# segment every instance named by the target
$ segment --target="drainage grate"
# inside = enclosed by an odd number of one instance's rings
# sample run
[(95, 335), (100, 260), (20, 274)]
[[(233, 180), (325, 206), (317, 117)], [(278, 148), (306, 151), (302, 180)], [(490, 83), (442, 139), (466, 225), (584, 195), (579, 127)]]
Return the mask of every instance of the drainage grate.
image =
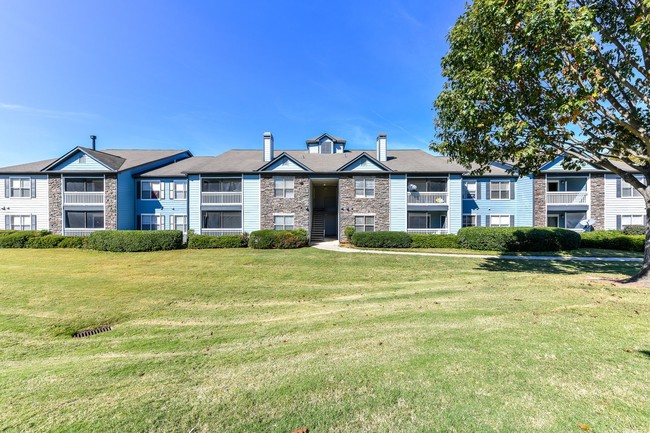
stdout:
[(73, 338), (77, 338), (86, 337), (105, 332), (110, 331), (113, 329), (109, 326), (107, 327), (103, 327), (90, 330), (81, 331), (77, 332), (72, 335)]

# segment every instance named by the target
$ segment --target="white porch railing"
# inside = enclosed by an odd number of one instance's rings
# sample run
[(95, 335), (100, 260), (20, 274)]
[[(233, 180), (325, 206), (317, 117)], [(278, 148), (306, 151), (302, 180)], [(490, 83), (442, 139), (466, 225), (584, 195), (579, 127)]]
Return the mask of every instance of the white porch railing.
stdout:
[(448, 234), (448, 229), (437, 229), (429, 228), (427, 229), (407, 229), (407, 233), (412, 234)]
[(64, 192), (64, 204), (71, 205), (104, 205), (104, 192)]
[(242, 204), (242, 192), (202, 192), (202, 204)]
[(202, 228), (201, 230), (201, 234), (205, 235), (214, 236), (237, 235), (241, 235), (243, 231), (243, 229), (216, 229)]
[(63, 234), (66, 236), (89, 236), (91, 233), (102, 230), (104, 229), (93, 229), (71, 228), (65, 228)]
[(408, 204), (428, 204), (426, 205), (447, 204), (448, 202), (448, 192), (409, 192), (408, 195)]
[(558, 205), (564, 205), (589, 204), (588, 193), (583, 191), (577, 192), (547, 192), (546, 196), (547, 204)]

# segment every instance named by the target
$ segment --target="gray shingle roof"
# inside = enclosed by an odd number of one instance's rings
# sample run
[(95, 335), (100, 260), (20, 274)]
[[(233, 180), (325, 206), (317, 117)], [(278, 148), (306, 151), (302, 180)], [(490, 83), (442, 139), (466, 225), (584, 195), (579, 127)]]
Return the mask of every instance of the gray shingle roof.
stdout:
[(40, 161), (22, 164), (4, 167), (0, 169), (0, 173), (5, 174), (32, 174), (41, 172), (43, 169), (55, 161), (57, 159), (49, 159)]
[(306, 142), (308, 144), (313, 144), (317, 143), (322, 139), (325, 137), (329, 137), (333, 142), (337, 143), (346, 144), (346, 140), (343, 139), (338, 137), (332, 136), (331, 134), (325, 133), (317, 137), (311, 138), (312, 139), (307, 139)]

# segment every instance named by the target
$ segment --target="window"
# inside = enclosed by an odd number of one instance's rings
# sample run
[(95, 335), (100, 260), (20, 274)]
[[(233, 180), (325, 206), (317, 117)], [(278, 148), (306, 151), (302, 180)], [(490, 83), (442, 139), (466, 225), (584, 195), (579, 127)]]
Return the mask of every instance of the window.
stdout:
[(164, 184), (158, 181), (142, 181), (141, 186), (141, 200), (155, 200), (164, 199)]
[(476, 199), (477, 197), (477, 182), (475, 181), (465, 181), (464, 184), (464, 189), (463, 198), (466, 199)]
[(65, 192), (104, 192), (104, 179), (100, 178), (65, 178)]
[(185, 233), (187, 232), (187, 216), (185, 215), (173, 215), (170, 217), (170, 221), (171, 229), (174, 230), (180, 230)]
[(294, 198), (294, 176), (274, 176), (273, 180), (274, 182), (274, 196), (281, 198)]
[(408, 212), (408, 223), (407, 227), (410, 229), (424, 229), (429, 228), (430, 216), (428, 213), (420, 212)]
[(31, 198), (31, 178), (12, 178), (8, 180), (10, 187), (10, 192), (9, 197), (16, 198)]
[(323, 154), (331, 154), (333, 149), (333, 142), (330, 140), (325, 140), (321, 142), (320, 149), (320, 153)]
[(294, 230), (294, 215), (274, 215), (274, 230)]
[(375, 217), (371, 215), (355, 215), (354, 222), (355, 230), (359, 232), (363, 231), (370, 232), (374, 231)]
[(631, 225), (644, 225), (644, 221), (643, 215), (621, 215), (621, 229), (624, 229), (626, 226)]
[(447, 178), (409, 178), (409, 183), (415, 186), (415, 191), (422, 193), (429, 192), (447, 192)]
[(12, 216), (7, 216), (8, 222), (6, 229), (11, 230), (32, 230), (32, 215), (14, 215)]
[(140, 230), (165, 230), (164, 221), (164, 216), (160, 215), (150, 214), (142, 214), (141, 217), (141, 221)]
[(621, 180), (621, 189), (620, 196), (623, 198), (641, 197), (641, 194), (628, 183), (622, 179)]
[(476, 215), (469, 215), (467, 214), (462, 216), (462, 227), (473, 227), (477, 225), (476, 222)]
[(510, 189), (511, 181), (490, 181), (490, 200), (510, 200)]
[(87, 155), (83, 154), (78, 158), (78, 163), (81, 164), (86, 164), (88, 163), (88, 159)]
[(360, 198), (370, 198), (374, 197), (375, 193), (375, 178), (368, 176), (358, 176), (354, 178), (355, 186), (355, 197)]
[(242, 229), (242, 215), (241, 211), (205, 211), (203, 214), (202, 228), (211, 229)]
[(202, 184), (202, 192), (242, 192), (242, 184), (241, 179), (237, 178), (225, 178), (223, 179), (203, 179)]
[(65, 228), (92, 229), (104, 229), (104, 212), (100, 211), (65, 211)]
[(181, 200), (185, 200), (187, 197), (187, 182), (183, 181), (179, 181), (177, 182), (172, 182), (170, 185), (170, 199)]
[(490, 226), (495, 227), (510, 227), (511, 225), (511, 216), (509, 215), (490, 215), (489, 218)]

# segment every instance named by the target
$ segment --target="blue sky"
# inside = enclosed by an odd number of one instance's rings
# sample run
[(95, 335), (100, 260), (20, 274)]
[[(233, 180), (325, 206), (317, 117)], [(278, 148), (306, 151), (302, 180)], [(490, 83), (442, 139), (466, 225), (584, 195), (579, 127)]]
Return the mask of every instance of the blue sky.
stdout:
[(278, 149), (301, 149), (307, 139), (326, 132), (347, 139), (349, 148), (373, 148), (378, 131), (388, 133), (388, 148), (426, 148), (433, 135), (431, 104), (442, 87), (440, 60), (447, 48), (445, 37), (464, 7), (459, 1), (275, 1), (47, 0), (3, 0), (0, 21), (0, 166), (56, 157), (78, 145), (88, 146), (90, 133), (98, 136), (98, 148), (190, 149), (195, 155), (215, 155), (232, 148), (261, 148), (263, 131), (272, 131)]

